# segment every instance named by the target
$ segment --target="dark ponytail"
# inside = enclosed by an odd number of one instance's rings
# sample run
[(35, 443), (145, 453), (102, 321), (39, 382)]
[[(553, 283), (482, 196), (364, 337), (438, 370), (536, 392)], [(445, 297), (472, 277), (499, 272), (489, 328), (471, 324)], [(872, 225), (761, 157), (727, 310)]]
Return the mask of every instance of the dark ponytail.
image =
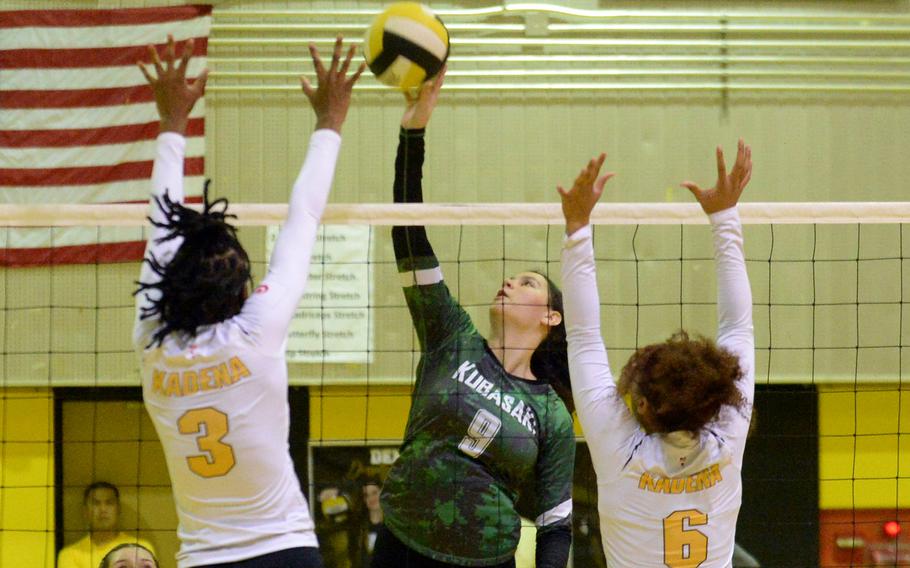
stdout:
[[(575, 410), (570, 383), (565, 322), (564, 317), (557, 326), (551, 326), (548, 334), (533, 353), (531, 359), (531, 369), (536, 377), (549, 383), (563, 401), (570, 413)], [(562, 292), (547, 275), (539, 271), (533, 271), (544, 277), (548, 285), (548, 309), (559, 312), (562, 317), (564, 313)]]
[(191, 336), (195, 335), (198, 327), (217, 323), (238, 314), (245, 299), (246, 286), (251, 282), (251, 268), (248, 256), (236, 236), (236, 228), (227, 221), (236, 216), (227, 214), (228, 202), (224, 197), (210, 202), (208, 195), (210, 181), (206, 181), (204, 192), (204, 204), (201, 212), (172, 201), (167, 194), (154, 200), (166, 219), (162, 222), (150, 221), (154, 226), (168, 230), (167, 234), (156, 241), (160, 244), (180, 237), (183, 241), (171, 260), (165, 264), (153, 256), (144, 260), (160, 278), (157, 282), (139, 282), (135, 294), (156, 289), (160, 294), (140, 314), (141, 319), (159, 317), (163, 325), (154, 333), (150, 346), (160, 345), (166, 336), (173, 332), (181, 332)]

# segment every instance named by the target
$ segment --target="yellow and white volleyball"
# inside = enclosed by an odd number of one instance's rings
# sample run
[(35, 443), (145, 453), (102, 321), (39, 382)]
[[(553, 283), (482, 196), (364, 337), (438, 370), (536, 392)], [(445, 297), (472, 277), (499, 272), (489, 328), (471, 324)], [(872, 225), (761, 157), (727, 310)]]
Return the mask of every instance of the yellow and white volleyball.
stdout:
[(364, 57), (370, 69), (380, 82), (404, 91), (418, 87), (425, 81), (434, 77), (441, 69), (449, 54), (449, 32), (439, 17), (426, 6), (417, 2), (397, 2), (390, 5), (376, 17), (368, 29), (363, 44)]

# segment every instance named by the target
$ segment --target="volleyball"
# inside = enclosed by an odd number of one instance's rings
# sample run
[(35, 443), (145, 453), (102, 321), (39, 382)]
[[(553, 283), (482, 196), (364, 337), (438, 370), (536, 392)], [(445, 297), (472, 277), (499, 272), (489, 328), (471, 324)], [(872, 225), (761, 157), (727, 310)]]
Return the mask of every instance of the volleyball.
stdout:
[(364, 57), (370, 69), (380, 82), (404, 91), (418, 87), (425, 81), (432, 78), (440, 71), (449, 54), (449, 39), (448, 30), (436, 14), (426, 6), (417, 2), (396, 2), (389, 6), (373, 20), (366, 33), (363, 44)]

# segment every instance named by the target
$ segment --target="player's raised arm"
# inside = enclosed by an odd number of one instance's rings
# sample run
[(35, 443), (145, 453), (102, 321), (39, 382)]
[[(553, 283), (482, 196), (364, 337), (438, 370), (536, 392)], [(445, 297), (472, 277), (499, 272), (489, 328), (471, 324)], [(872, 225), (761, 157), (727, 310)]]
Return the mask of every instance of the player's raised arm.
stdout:
[[(427, 125), (437, 104), (440, 91), (444, 81), (446, 68), (443, 68), (439, 75), (433, 80), (424, 84), (417, 94), (405, 93), (406, 108), (402, 118), (395, 164), (395, 175), (393, 187), (393, 202), (398, 203), (423, 203), (422, 178), (422, 171), (425, 154), (424, 136)], [(425, 228), (421, 226), (409, 227), (396, 225), (392, 230), (393, 245), (400, 273), (412, 272), (416, 281), (423, 280), (415, 273), (419, 271), (437, 269), (439, 265), (428, 240)]]
[(570, 374), (575, 405), (598, 475), (608, 475), (622, 466), (617, 456), (617, 447), (637, 429), (637, 425), (617, 392), (601, 333), (600, 320), (600, 305), (594, 257), (592, 228), (590, 224), (590, 216), (604, 189), (605, 184), (615, 174), (609, 173), (598, 176), (606, 155), (602, 154), (590, 161), (580, 173), (569, 190), (558, 186), (566, 227), (566, 235), (562, 257), (562, 272)]
[[(339, 37), (331, 66), (323, 68), (314, 49), (320, 87), (303, 86), (316, 112), (317, 127), (307, 159), (292, 195), (289, 215), (278, 240), (272, 266), (265, 284), (250, 297), (251, 261), (232, 223), (226, 198), (209, 201), (207, 185), (201, 208), (182, 205), (182, 189), (170, 199), (158, 199), (162, 221), (152, 221), (165, 235), (153, 245), (180, 246), (171, 256), (159, 255), (149, 266), (155, 274), (139, 283), (140, 293), (153, 299), (143, 313), (147, 321), (160, 320), (141, 352), (143, 399), (165, 453), (180, 525), (180, 548), (176, 555), (177, 567), (243, 564), (316, 568), (322, 566), (313, 520), (288, 454), (289, 418), (287, 365), (284, 350), (288, 325), (304, 286), (318, 223), (329, 191), (340, 141), (338, 134), (347, 111), (351, 88), (358, 75), (346, 76), (352, 53), (342, 63)], [(163, 64), (154, 59), (156, 76), (145, 70), (156, 91), (164, 131), (158, 142), (178, 141), (194, 99), (201, 95), (202, 82), (190, 84), (181, 78), (192, 48), (186, 46), (181, 63), (175, 64), (173, 41), (168, 44)], [(183, 147), (159, 159), (166, 181), (165, 186), (178, 182)], [(231, 441), (206, 458), (199, 457), (199, 432)]]
[[(561, 293), (545, 274), (529, 270), (504, 279), (489, 304), (490, 334), (485, 338), (450, 294), (423, 227), (393, 227), (393, 245), (406, 299), (421, 348), (407, 426), (399, 458), (390, 470), (381, 496), (387, 530), (378, 533), (372, 567), (398, 568), (412, 558), (415, 566), (504, 566), (512, 563), (521, 524), (516, 497), (522, 493), (522, 504), (538, 521), (538, 567), (564, 568), (571, 541), (571, 486), (575, 442), (563, 387), (568, 382)], [(422, 202), (422, 167), (424, 155), (424, 130), (434, 110), (442, 84), (442, 74), (408, 100), (401, 124), (393, 191), (396, 204)], [(531, 489), (539, 481), (541, 491)]]
[[(137, 62), (138, 67), (152, 88), (160, 120), (155, 159), (152, 174), (151, 205), (148, 218), (154, 226), (148, 242), (139, 281), (150, 285), (160, 280), (160, 273), (154, 269), (156, 265), (160, 268), (169, 261), (174, 252), (180, 245), (182, 238), (163, 239), (167, 236), (165, 209), (155, 202), (165, 198), (170, 201), (181, 204), (184, 200), (183, 171), (186, 141), (184, 137), (191, 110), (204, 93), (208, 72), (204, 69), (194, 81), (186, 78), (186, 70), (195, 45), (192, 39), (184, 43), (179, 60), (176, 55), (177, 49), (173, 37), (169, 35), (163, 62), (159, 57), (157, 50), (152, 46), (148, 47), (149, 64)], [(134, 330), (134, 342), (143, 347), (148, 343), (150, 334), (158, 324), (155, 317), (142, 317), (161, 293), (152, 286), (147, 286), (136, 294), (137, 315)]]
[[(423, 350), (431, 349), (452, 330), (471, 324), (469, 318), (451, 296), (443, 282), (443, 275), (424, 226), (393, 226), (392, 238), (398, 269), (414, 325)], [(393, 190), (393, 202), (398, 203), (423, 203), (422, 173), (425, 154), (425, 131), (438, 101), (446, 70), (444, 68), (433, 80), (423, 84), (417, 94), (405, 93), (406, 107), (400, 124), (399, 141), (396, 157)]]
[(263, 290), (269, 290), (269, 301), (251, 301), (250, 308), (262, 307), (260, 315), (266, 318), (261, 328), (266, 335), (263, 340), (280, 348), (295, 308), (305, 289), (313, 249), (319, 224), (329, 196), (341, 143), (340, 131), (347, 115), (354, 85), (365, 68), (364, 63), (350, 73), (355, 50), (353, 44), (345, 51), (342, 37), (338, 36), (334, 45), (331, 62), (326, 67), (315, 45), (309, 47), (316, 73), (317, 87), (312, 86), (306, 78), (301, 78), (302, 88), (316, 116), (316, 128), (310, 139), (307, 155), (293, 188), (289, 202), (288, 217), (280, 232), (273, 252)]
[(754, 392), (754, 334), (752, 320), (752, 295), (745, 262), (743, 243), (743, 233), (737, 207), (740, 196), (751, 179), (752, 169), (751, 148), (739, 139), (737, 155), (732, 171), (727, 172), (722, 149), (718, 147), (716, 151), (717, 181), (711, 189), (703, 189), (693, 182), (687, 181), (682, 183), (694, 196), (710, 219), (713, 231), (718, 303), (718, 321), (717, 344), (737, 356), (743, 374), (737, 385), (745, 401), (745, 412), (740, 412), (732, 408), (725, 409), (718, 420), (723, 428), (739, 442), (739, 456), (742, 456)]

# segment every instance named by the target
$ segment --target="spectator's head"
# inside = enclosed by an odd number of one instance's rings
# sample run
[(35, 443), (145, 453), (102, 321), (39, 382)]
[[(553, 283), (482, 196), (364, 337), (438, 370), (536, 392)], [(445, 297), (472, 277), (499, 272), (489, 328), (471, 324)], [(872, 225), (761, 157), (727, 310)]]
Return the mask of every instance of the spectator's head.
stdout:
[(142, 545), (135, 543), (125, 543), (113, 548), (102, 560), (98, 568), (158, 568), (158, 563), (153, 553)]
[(90, 531), (115, 531), (118, 527), (120, 512), (119, 489), (109, 482), (97, 481), (86, 487), (83, 498), (84, 516)]
[(363, 483), (362, 488), (362, 493), (364, 505), (368, 511), (373, 511), (381, 509), (380, 501), (381, 483), (378, 478), (371, 478), (366, 479)]

